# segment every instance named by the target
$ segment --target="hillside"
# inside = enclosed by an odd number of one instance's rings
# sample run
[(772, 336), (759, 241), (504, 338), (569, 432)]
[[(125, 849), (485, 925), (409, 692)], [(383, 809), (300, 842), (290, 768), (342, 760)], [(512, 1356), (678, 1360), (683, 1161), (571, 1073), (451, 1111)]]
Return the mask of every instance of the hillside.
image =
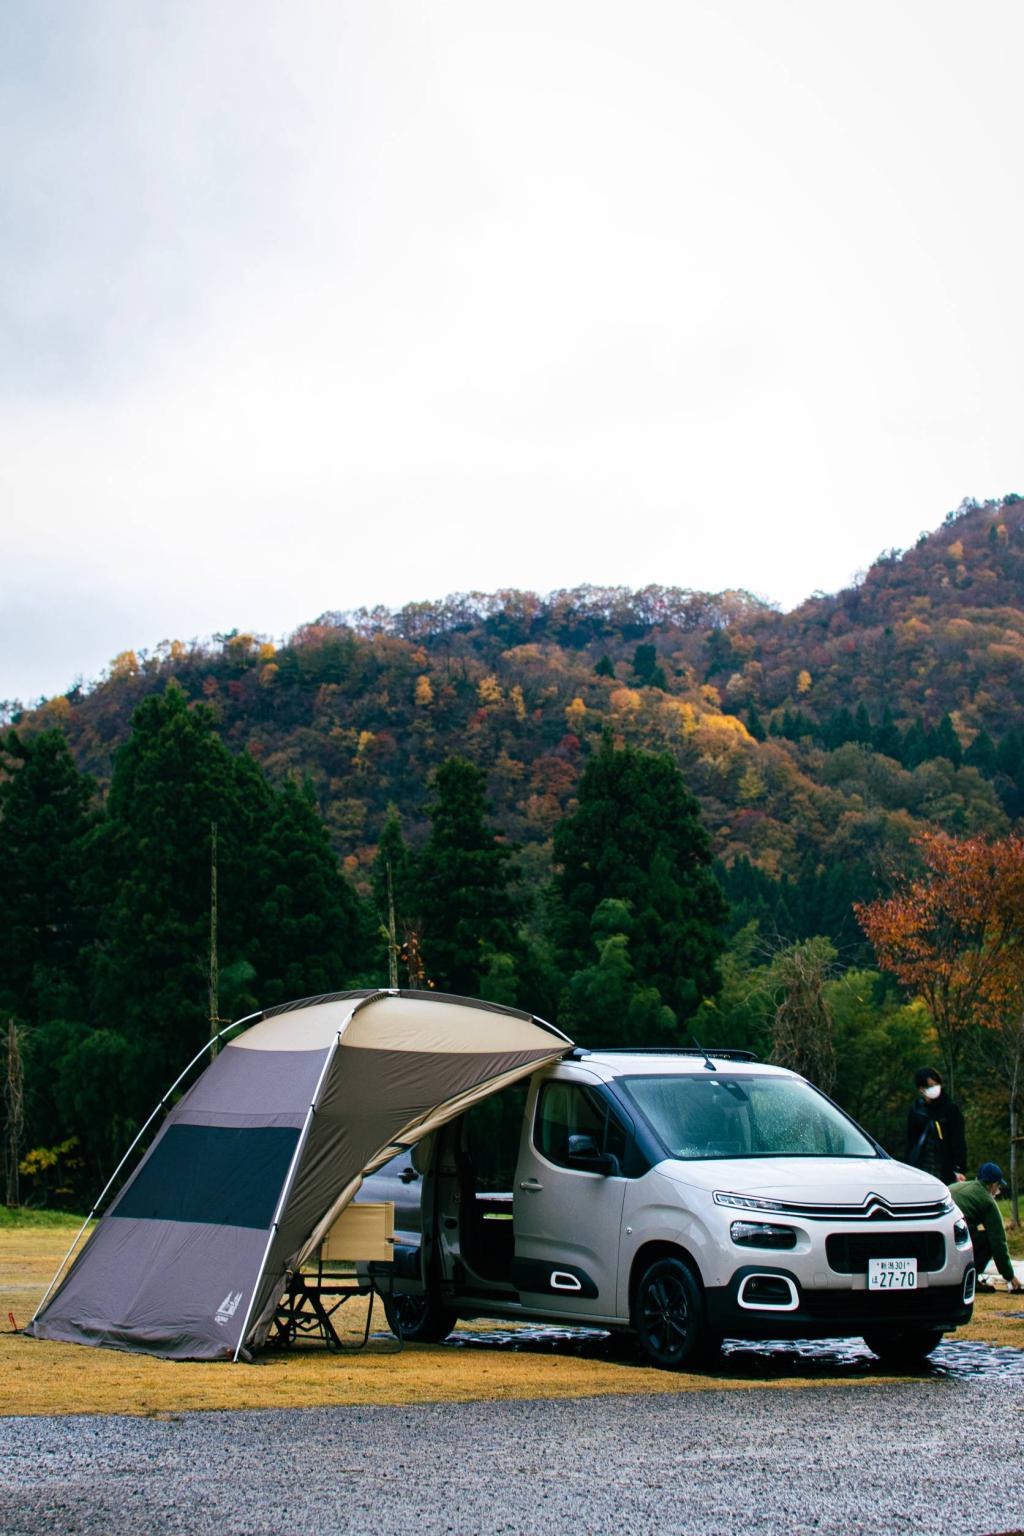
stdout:
[(738, 913), (766, 909), (792, 933), (821, 930), (823, 905), (836, 907), (828, 929), (850, 942), (849, 900), (871, 890), (926, 822), (958, 832), (1001, 833), (1024, 806), (1024, 499), (1012, 495), (997, 503), (966, 503), (908, 551), (881, 555), (859, 585), (833, 596), (816, 596), (785, 616), (740, 591), (713, 595), (653, 586), (638, 592), (584, 587), (543, 597), (530, 593), (469, 594), (403, 608), (322, 615), (277, 647), (255, 635), (231, 633), (206, 644), (165, 642), (153, 654), (122, 653), (100, 683), (51, 700), (16, 722), (30, 731), (57, 725), (66, 734), (78, 763), (104, 785), (136, 704), (175, 677), (191, 698), (213, 704), (227, 745), (256, 759), (274, 779), (308, 777), (339, 854), (357, 886), (364, 884), (389, 804), (399, 807), (411, 843), (422, 839), (429, 773), (447, 755), (458, 753), (485, 767), (495, 823), (518, 845), (527, 877), (538, 884), (549, 870), (551, 829), (571, 805), (581, 765), (605, 730), (621, 741), (671, 753), (699, 798)]

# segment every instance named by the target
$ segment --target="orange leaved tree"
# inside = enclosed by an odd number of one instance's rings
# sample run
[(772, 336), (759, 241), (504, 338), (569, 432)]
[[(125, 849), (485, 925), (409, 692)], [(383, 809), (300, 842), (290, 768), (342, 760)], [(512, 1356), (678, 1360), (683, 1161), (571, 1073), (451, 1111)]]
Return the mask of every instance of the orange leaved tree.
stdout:
[(977, 1024), (995, 1032), (996, 1062), (1010, 1095), (1011, 1164), (1014, 1175), (1024, 1074), (1024, 837), (1016, 835), (990, 842), (980, 837), (960, 839), (932, 832), (917, 839), (924, 867), (922, 873), (899, 880), (894, 895), (854, 907), (859, 921), (874, 947), (880, 963), (924, 999), (934, 1023), (951, 1091), (968, 1032)]

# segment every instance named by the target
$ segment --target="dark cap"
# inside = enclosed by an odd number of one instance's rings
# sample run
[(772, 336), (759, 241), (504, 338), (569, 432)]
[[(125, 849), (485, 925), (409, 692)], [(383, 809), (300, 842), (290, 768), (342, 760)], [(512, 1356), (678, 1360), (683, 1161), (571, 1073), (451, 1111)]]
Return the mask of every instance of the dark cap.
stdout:
[(993, 1162), (986, 1162), (979, 1167), (977, 1174), (978, 1181), (985, 1185), (997, 1183), (1005, 1190), (1006, 1184), (1002, 1171), (998, 1165)]

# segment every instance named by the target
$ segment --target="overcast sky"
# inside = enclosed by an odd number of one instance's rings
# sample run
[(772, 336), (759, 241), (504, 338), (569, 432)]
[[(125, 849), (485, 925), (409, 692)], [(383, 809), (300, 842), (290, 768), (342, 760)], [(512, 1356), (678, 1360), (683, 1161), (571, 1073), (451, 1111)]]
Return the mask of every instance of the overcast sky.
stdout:
[(1024, 10), (1016, 0), (966, 5), (937, 0), (684, 0), (653, 2), (232, 0), (5, 0), (0, 26), (0, 698), (32, 699), (99, 675), (116, 652), (238, 627), (278, 637), (319, 612), (514, 586), (542, 591), (582, 583), (748, 588), (788, 608), (812, 591), (838, 589), (886, 547), (908, 545), (962, 499), (1024, 491), (1024, 340), (1021, 88)]

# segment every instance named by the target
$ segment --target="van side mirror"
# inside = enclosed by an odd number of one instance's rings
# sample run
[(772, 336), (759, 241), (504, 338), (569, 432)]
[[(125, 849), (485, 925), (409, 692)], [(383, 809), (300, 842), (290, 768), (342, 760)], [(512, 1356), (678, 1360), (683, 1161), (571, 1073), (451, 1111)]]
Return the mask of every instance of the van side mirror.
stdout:
[(605, 1176), (618, 1175), (620, 1171), (618, 1158), (612, 1154), (600, 1152), (593, 1137), (587, 1134), (570, 1134), (568, 1139), (567, 1160), (570, 1166), (579, 1168), (584, 1171), (594, 1172)]

